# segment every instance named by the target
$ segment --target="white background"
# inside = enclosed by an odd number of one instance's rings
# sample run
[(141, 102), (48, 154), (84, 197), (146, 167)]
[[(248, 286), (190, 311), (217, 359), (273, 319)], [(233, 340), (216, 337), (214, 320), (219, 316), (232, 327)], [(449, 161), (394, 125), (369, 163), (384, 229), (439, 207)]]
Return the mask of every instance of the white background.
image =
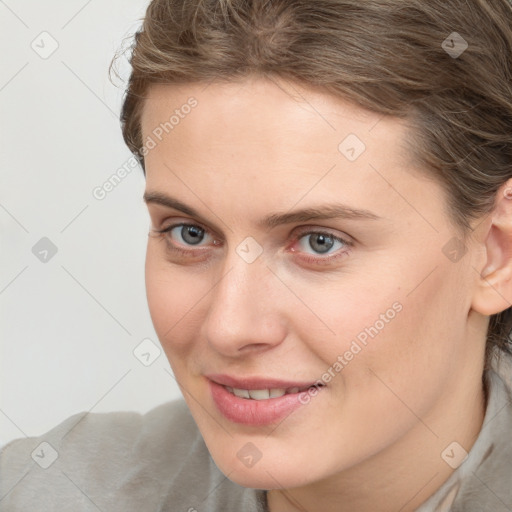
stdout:
[[(125, 81), (113, 78), (115, 85), (109, 81), (108, 68), (115, 51), (122, 47), (123, 38), (133, 33), (141, 23), (148, 1), (139, 0), (14, 2), (0, 0), (0, 46), (3, 54), (0, 70), (0, 252), (0, 445), (18, 437), (41, 435), (71, 415), (81, 411), (102, 412), (127, 409), (144, 412), (161, 403), (181, 396), (163, 351), (151, 365), (145, 367), (132, 352), (147, 337), (160, 347), (151, 323), (144, 289), (144, 261), (149, 219), (142, 197), (144, 185), (143, 171), (138, 166), (102, 200), (95, 199), (92, 192), (127, 162), (131, 155), (122, 139), (119, 116)], [(58, 252), (44, 263), (31, 250), (42, 237), (49, 238)], [(126, 81), (129, 68), (125, 57), (119, 63), (119, 72)], [(40, 53), (48, 52), (53, 44), (58, 44), (57, 50), (45, 59), (31, 47), (35, 45)]]

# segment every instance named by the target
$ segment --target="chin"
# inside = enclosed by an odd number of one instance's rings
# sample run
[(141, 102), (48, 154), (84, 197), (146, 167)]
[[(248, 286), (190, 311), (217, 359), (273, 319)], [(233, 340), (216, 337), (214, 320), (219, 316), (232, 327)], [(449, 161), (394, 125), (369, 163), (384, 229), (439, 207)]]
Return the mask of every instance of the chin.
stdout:
[[(219, 469), (228, 479), (242, 487), (267, 490), (283, 488), (292, 488), (308, 484), (311, 480), (311, 476), (306, 480), (300, 465), (293, 464), (289, 467), (283, 465), (281, 460), (271, 461), (264, 461), (263, 457), (251, 467), (245, 467), (238, 459), (232, 460), (220, 460), (212, 456), (216, 465)], [(300, 469), (298, 473), (294, 475), (294, 469)]]
[(270, 475), (263, 469), (257, 470), (253, 468), (243, 470), (240, 469), (227, 474), (223, 472), (228, 479), (241, 486), (246, 488), (261, 489), (268, 490), (282, 488), (290, 488), (298, 485), (289, 481), (289, 478), (283, 480), (282, 475), (282, 471), (276, 475), (277, 479), (272, 477), (273, 473)]

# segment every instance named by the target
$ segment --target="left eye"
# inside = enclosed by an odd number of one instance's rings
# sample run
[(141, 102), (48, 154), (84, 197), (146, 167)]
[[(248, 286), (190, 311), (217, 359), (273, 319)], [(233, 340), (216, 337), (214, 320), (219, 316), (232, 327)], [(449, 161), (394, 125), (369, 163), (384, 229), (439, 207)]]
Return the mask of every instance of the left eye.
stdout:
[(337, 244), (339, 244), (338, 250), (349, 245), (348, 243), (342, 239), (331, 234), (313, 231), (315, 232), (306, 233), (298, 237), (299, 244), (303, 250), (311, 249), (316, 252), (312, 254), (326, 254)]

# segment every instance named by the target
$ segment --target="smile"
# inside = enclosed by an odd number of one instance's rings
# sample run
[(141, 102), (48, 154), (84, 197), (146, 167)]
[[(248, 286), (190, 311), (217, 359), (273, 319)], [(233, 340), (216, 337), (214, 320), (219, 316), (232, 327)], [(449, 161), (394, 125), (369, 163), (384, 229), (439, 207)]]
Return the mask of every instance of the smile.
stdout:
[[(228, 383), (229, 378), (224, 376), (215, 380), (207, 379), (211, 398), (217, 410), (228, 420), (235, 423), (255, 427), (279, 423), (296, 410), (305, 408), (305, 402), (300, 399), (302, 393), (306, 393), (313, 388), (318, 391), (317, 395), (324, 395), (323, 390), (328, 387), (320, 383), (312, 384), (300, 383), (300, 386), (285, 386), (289, 383), (267, 380), (263, 383), (261, 379), (237, 379), (237, 384), (244, 387), (237, 387), (228, 384), (235, 384), (234, 379)], [(218, 380), (224, 380), (221, 384)], [(282, 387), (277, 387), (280, 383)]]

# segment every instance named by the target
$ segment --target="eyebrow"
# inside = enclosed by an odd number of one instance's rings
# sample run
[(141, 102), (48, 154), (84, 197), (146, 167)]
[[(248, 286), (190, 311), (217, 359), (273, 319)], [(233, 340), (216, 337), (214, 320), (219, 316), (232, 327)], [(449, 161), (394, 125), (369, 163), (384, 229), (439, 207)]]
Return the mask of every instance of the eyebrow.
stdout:
[[(313, 220), (323, 220), (339, 218), (349, 219), (372, 220), (383, 219), (370, 211), (362, 209), (356, 209), (343, 204), (335, 203), (321, 205), (317, 207), (312, 207), (285, 213), (276, 213), (268, 215), (258, 222), (258, 227), (270, 229), (282, 224), (305, 222)], [(204, 223), (209, 223), (196, 210), (176, 199), (160, 192), (145, 192), (143, 198), (146, 204), (153, 203), (172, 208), (199, 219)]]

